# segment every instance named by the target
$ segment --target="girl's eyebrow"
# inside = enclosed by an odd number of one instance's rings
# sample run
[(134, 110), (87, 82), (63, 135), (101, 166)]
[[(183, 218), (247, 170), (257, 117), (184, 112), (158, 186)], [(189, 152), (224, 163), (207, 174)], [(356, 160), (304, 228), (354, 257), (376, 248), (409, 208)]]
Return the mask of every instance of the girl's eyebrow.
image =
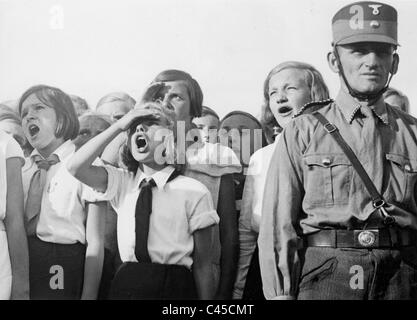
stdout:
[(167, 95), (172, 96), (173, 95), (177, 95), (181, 96), (183, 94), (179, 91), (171, 91), (167, 93)]
[(30, 107), (34, 107), (39, 106), (52, 108), (48, 106), (47, 105), (40, 102), (35, 102), (37, 103), (31, 103), (33, 104), (26, 105), (26, 108)]

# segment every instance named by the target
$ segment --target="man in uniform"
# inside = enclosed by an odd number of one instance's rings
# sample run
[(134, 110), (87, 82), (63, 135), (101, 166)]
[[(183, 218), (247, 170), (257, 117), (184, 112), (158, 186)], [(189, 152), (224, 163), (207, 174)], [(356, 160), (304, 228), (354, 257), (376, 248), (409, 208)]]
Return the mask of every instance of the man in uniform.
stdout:
[[(382, 96), (398, 67), (397, 43), (397, 11), (389, 5), (375, 2), (359, 2), (344, 7), (335, 14), (332, 23), (333, 38), (332, 49), (328, 56), (329, 67), (340, 76), (340, 90), (335, 101), (322, 107), (315, 113), (303, 114), (295, 118), (283, 132), (272, 159), (265, 190), (260, 231), (258, 242), (264, 294), (269, 299), (417, 299), (417, 119), (384, 103)], [(356, 155), (361, 171), (357, 163), (353, 165), (351, 153)], [(343, 149), (340, 137), (349, 147)], [(349, 157), (345, 149), (352, 149)]]

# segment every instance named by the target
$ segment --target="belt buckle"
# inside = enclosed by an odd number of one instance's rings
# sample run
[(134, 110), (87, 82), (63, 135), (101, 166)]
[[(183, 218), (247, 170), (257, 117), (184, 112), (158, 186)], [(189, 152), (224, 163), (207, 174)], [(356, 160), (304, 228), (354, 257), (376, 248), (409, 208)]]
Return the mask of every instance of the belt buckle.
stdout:
[(355, 230), (355, 241), (359, 246), (364, 248), (377, 247), (379, 243), (378, 230), (376, 229), (370, 229), (368, 230)]

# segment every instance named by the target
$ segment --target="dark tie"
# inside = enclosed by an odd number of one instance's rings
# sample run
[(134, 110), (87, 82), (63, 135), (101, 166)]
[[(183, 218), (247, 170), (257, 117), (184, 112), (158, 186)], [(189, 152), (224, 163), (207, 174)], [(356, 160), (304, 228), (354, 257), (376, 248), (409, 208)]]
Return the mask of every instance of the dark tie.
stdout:
[(53, 154), (46, 160), (42, 159), (40, 155), (35, 155), (33, 159), (38, 168), (38, 170), (33, 174), (28, 191), (28, 195), (26, 203), (25, 211), (26, 225), (26, 231), (28, 236), (32, 236), (36, 234), (36, 228), (39, 220), (39, 216), (41, 209), (42, 196), (44, 187), (46, 182), (46, 174), (50, 167), (51, 166), (59, 162), (58, 155)]
[(382, 146), (382, 142), (378, 127), (378, 119), (371, 108), (367, 106), (361, 106), (360, 110), (363, 116), (363, 125), (361, 135), (361, 142), (362, 148), (361, 157), (362, 163), (366, 171), (371, 178), (376, 187), (379, 192), (382, 190), (383, 178), (381, 171), (384, 165), (384, 157), (385, 157)]
[(365, 119), (366, 118), (370, 119), (374, 118), (373, 112), (372, 111), (370, 107), (366, 106), (361, 106), (360, 109), (361, 112)]
[(376, 131), (376, 118), (373, 113), (371, 109), (367, 106), (361, 106), (360, 110), (362, 115), (362, 119), (360, 119), (362, 124), (362, 129), (361, 134), (363, 146), (367, 149), (365, 150), (370, 150), (369, 148), (375, 143)]
[[(148, 250), (148, 240), (149, 228), (150, 216), (152, 212), (152, 188), (156, 186), (155, 182), (152, 178), (148, 180), (143, 179), (139, 186), (140, 190), (136, 205), (135, 214), (135, 231), (136, 235), (135, 246), (135, 255), (138, 262), (151, 262)], [(175, 170), (170, 176), (167, 181), (167, 183), (174, 179), (180, 174)]]
[(135, 253), (136, 259), (140, 262), (151, 262), (147, 246), (148, 241), (149, 225), (150, 215), (152, 211), (152, 188), (156, 186), (155, 182), (152, 178), (148, 182), (144, 178), (140, 184), (140, 191), (138, 199), (136, 204), (135, 217), (136, 240), (135, 247)]

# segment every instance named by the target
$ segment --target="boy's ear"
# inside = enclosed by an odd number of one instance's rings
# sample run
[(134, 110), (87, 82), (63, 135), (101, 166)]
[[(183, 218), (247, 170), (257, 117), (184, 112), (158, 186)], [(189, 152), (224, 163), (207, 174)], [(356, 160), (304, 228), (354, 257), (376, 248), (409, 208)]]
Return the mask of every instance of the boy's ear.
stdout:
[(337, 59), (335, 54), (333, 50), (329, 52), (328, 52), (327, 56), (327, 60), (330, 68), (333, 72), (338, 73), (339, 73), (340, 70), (339, 67), (338, 59)]

